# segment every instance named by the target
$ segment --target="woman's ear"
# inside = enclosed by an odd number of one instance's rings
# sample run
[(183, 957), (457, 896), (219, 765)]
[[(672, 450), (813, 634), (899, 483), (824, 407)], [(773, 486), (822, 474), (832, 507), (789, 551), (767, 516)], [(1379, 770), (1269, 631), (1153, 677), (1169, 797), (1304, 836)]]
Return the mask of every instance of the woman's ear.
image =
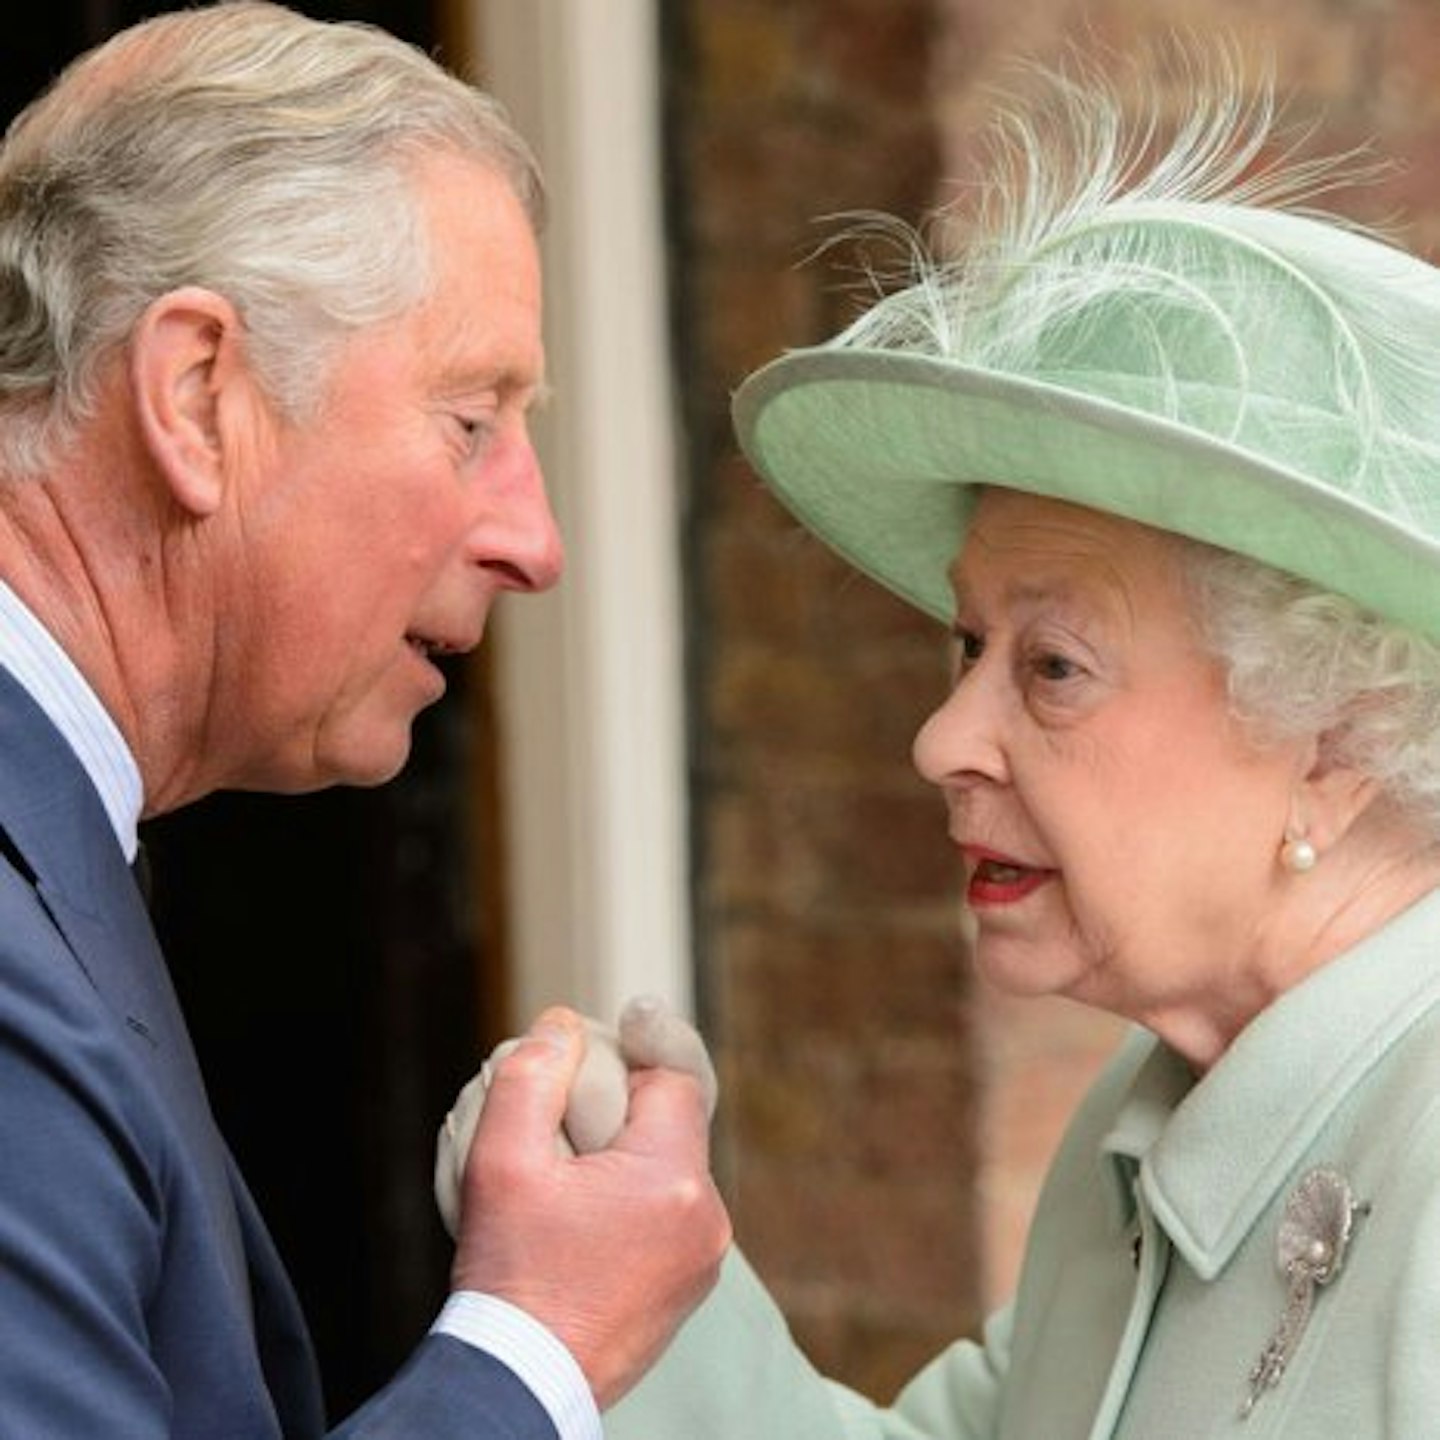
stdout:
[(185, 287), (162, 295), (144, 310), (131, 339), (130, 372), (140, 430), (156, 469), (177, 505), (197, 518), (211, 514), (219, 507), (226, 487), (228, 458), (237, 449), (225, 429), (238, 411), (235, 402), (251, 389), (240, 318), (233, 304), (215, 292), (197, 287)]
[(1342, 840), (1380, 793), (1379, 781), (1352, 766), (1336, 760), (1326, 737), (1317, 738), (1308, 749), (1303, 771), (1297, 784), (1290, 817), (1294, 835), (1303, 835), (1322, 854)]

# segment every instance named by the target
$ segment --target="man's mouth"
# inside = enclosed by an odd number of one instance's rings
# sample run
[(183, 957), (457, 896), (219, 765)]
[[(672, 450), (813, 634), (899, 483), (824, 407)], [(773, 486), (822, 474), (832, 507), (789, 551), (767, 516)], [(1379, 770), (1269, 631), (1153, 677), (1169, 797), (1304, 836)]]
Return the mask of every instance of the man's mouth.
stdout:
[(452, 644), (441, 639), (410, 633), (405, 636), (408, 645), (426, 659), (431, 660), (454, 654), (461, 653), (462, 647)]

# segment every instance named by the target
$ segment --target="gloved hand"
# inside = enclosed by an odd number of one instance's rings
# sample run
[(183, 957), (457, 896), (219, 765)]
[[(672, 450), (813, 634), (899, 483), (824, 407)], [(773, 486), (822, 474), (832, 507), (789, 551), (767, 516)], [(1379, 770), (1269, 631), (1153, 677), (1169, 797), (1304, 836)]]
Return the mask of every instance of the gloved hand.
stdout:
[[(586, 1153), (605, 1148), (623, 1126), (628, 1108), (630, 1069), (661, 1067), (692, 1072), (700, 1083), (709, 1113), (713, 1116), (718, 1094), (716, 1075), (705, 1044), (694, 1028), (655, 997), (639, 997), (626, 1004), (615, 1030), (587, 1018), (588, 1036), (585, 1057), (570, 1093), (559, 1144), (570, 1153)], [(510, 1039), (497, 1046), (478, 1073), (462, 1088), (438, 1132), (434, 1179), (435, 1198), (443, 1221), (452, 1239), (458, 1235), (460, 1196), (466, 1161), (490, 1083), (492, 1067), (520, 1042)]]

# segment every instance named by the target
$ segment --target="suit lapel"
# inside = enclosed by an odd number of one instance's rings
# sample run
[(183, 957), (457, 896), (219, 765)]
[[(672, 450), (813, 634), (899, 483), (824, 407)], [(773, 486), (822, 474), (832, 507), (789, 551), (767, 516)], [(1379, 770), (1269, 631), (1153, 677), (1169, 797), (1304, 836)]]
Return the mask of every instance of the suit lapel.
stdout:
[(0, 827), (32, 876), (36, 892), (70, 951), (118, 1023), (124, 1044), (134, 1050), (164, 1109), (174, 1120), (205, 1195), (230, 1275), (240, 1295), (249, 1295), (244, 1249), (228, 1172), (228, 1157), (211, 1115), (199, 1067), (149, 916), (97, 793), (70, 747), (15, 679), (0, 669)]

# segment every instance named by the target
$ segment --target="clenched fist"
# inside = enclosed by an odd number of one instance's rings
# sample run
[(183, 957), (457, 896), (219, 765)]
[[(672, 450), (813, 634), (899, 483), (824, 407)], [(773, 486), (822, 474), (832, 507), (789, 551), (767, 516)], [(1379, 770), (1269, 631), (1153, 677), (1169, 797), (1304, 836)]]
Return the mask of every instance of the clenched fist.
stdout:
[(709, 1170), (708, 1128), (716, 1097), (715, 1076), (703, 1043), (691, 1027), (654, 1001), (631, 1002), (613, 1033), (565, 1008), (546, 1011), (527, 1035), (500, 1047), (460, 1095), (439, 1131), (435, 1197), (457, 1246), (451, 1279), (455, 1289), (485, 1292), (514, 1304), (551, 1329), (574, 1354), (602, 1408), (620, 1398), (658, 1356), (680, 1324), (713, 1284), (732, 1232)]

